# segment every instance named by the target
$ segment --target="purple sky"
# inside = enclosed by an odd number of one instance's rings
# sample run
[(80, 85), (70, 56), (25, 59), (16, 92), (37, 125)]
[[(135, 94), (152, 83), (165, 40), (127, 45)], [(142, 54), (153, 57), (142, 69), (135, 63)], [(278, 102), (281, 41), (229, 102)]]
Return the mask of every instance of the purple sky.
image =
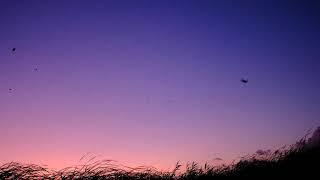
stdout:
[[(85, 153), (90, 152), (104, 159), (113, 159), (128, 165), (151, 165), (162, 168), (172, 167), (176, 161), (212, 162), (218, 157), (227, 161), (257, 150), (274, 148), (293, 143), (310, 129), (320, 125), (320, 43), (320, 1), (235, 1), (228, 0), (214, 1), (137, 0), (119, 1), (45, 1), (1, 0), (0, 6), (0, 163), (16, 161), (46, 164), (52, 167), (63, 167), (77, 162)], [(240, 83), (240, 78), (249, 78), (249, 84)], [(16, 51), (10, 52), (14, 46)]]

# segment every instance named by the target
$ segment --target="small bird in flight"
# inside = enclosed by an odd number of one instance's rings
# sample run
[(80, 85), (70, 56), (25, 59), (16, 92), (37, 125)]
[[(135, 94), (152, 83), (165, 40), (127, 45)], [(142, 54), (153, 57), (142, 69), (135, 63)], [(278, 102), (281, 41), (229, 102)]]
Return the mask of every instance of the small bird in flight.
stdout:
[(11, 92), (12, 94), (12, 90), (14, 89), (10, 88), (8, 89), (10, 94)]
[(16, 50), (16, 48), (12, 48), (12, 52), (15, 52)]
[(216, 161), (222, 161), (223, 159), (218, 157), (213, 159)]
[(241, 82), (246, 84), (247, 82), (248, 84), (248, 79), (246, 79), (242, 78), (241, 81)]

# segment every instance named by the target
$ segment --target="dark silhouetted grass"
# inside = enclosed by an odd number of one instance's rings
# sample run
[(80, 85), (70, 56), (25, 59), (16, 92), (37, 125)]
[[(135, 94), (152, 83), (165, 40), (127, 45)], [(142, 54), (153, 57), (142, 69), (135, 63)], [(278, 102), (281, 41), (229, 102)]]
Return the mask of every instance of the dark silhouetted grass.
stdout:
[(258, 150), (257, 153), (242, 159), (238, 162), (230, 165), (214, 166), (207, 164), (200, 166), (196, 163), (187, 164), (185, 171), (179, 172), (181, 166), (178, 162), (175, 168), (170, 172), (162, 172), (150, 167), (142, 167), (132, 168), (119, 165), (110, 160), (98, 161), (80, 166), (66, 168), (58, 171), (51, 170), (43, 167), (31, 164), (24, 164), (13, 162), (1, 165), (0, 168), (0, 179), (60, 179), (64, 180), (79, 179), (97, 180), (102, 179), (113, 180), (146, 179), (173, 180), (180, 179), (184, 180), (193, 179), (231, 179), (249, 178), (260, 179), (293, 178), (291, 177), (306, 179), (319, 179), (320, 173), (320, 127), (314, 133), (312, 137), (307, 140), (307, 135), (294, 145), (271, 152), (270, 150), (266, 151)]

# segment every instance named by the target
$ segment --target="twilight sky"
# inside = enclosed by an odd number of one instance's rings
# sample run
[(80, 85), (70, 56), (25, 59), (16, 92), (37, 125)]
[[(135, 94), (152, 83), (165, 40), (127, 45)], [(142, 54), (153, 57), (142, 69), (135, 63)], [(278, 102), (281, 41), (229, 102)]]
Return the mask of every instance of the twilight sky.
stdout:
[[(15, 161), (37, 163), (59, 168), (77, 163), (81, 156), (89, 152), (103, 159), (112, 159), (128, 165), (151, 165), (161, 168), (171, 168), (179, 159), (183, 162), (194, 161), (211, 163), (218, 157), (228, 161), (260, 149), (274, 148), (293, 143), (310, 129), (320, 125), (320, 2), (296, 0), (244, 1), (228, 0), (212, 1), (162, 0), (93, 1), (31, 0), (0, 0), (0, 163)], [(240, 78), (249, 78), (249, 84), (240, 83)], [(10, 52), (14, 46), (16, 51)]]

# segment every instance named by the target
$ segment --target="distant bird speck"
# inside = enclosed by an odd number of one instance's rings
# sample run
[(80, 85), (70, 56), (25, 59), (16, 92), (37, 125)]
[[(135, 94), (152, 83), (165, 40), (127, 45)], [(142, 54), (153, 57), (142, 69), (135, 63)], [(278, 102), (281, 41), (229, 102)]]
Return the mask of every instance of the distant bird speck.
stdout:
[(223, 159), (218, 157), (213, 159), (216, 161), (222, 161)]
[(247, 82), (248, 84), (248, 79), (246, 79), (242, 78), (241, 81), (241, 82), (246, 84)]
[(12, 48), (12, 52), (15, 52), (16, 50), (16, 48)]

